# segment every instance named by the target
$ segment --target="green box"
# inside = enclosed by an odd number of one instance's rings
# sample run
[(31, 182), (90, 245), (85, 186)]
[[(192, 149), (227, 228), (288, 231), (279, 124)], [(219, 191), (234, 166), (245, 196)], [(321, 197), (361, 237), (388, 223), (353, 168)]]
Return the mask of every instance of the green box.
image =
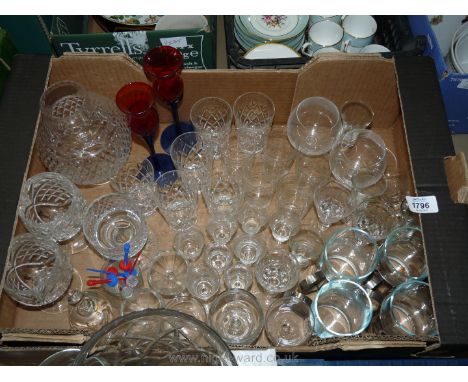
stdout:
[(49, 35), (49, 31), (52, 24), (53, 16), (6, 16), (2, 15), (0, 18), (0, 27), (6, 30), (17, 49), (18, 53), (33, 54), (46, 54), (50, 55), (54, 53), (50, 44)]
[(216, 67), (216, 18), (212, 16), (207, 16), (209, 23), (209, 31), (192, 29), (159, 31), (151, 30), (105, 33), (87, 33), (91, 16), (53, 16), (50, 32), (50, 40), (55, 52), (59, 56), (66, 52), (87, 53), (126, 53), (137, 62), (141, 64), (146, 51), (151, 48), (162, 45), (170, 45), (179, 49), (184, 57), (184, 67), (190, 69), (211, 69)]

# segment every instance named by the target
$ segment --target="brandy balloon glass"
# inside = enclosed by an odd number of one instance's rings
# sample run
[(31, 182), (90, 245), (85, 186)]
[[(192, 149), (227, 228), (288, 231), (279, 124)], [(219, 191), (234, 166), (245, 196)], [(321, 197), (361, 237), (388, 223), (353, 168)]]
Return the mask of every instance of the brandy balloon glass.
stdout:
[(142, 82), (133, 82), (125, 85), (119, 90), (116, 96), (116, 103), (120, 110), (126, 114), (128, 125), (132, 132), (142, 137), (146, 143), (151, 154), (148, 158), (154, 166), (154, 178), (156, 179), (163, 173), (174, 170), (174, 166), (170, 157), (165, 154), (156, 154), (154, 146), (154, 140), (158, 129), (159, 117), (155, 108), (153, 108), (154, 98), (153, 90), (151, 86)]
[(143, 68), (148, 79), (152, 82), (154, 91), (158, 101), (164, 105), (170, 107), (172, 114), (174, 123), (166, 128), (161, 135), (161, 145), (168, 154), (170, 147), (176, 137), (184, 133), (193, 131), (193, 127), (191, 124), (179, 121), (178, 107), (182, 99), (183, 93), (183, 81), (180, 75), (182, 70), (183, 62), (183, 56), (178, 50), (170, 46), (159, 46), (148, 51), (144, 58)]

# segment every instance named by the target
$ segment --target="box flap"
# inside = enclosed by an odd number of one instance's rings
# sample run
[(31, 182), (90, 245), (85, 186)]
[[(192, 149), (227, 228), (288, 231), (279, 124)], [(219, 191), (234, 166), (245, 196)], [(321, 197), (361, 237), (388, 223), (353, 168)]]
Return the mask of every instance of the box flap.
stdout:
[(468, 168), (466, 160), (463, 151), (455, 156), (449, 156), (444, 159), (444, 165), (451, 196), (452, 200), (456, 203), (461, 203), (468, 204)]
[[(372, 109), (375, 115), (373, 126), (377, 128), (386, 128), (392, 126), (400, 113), (397, 90), (397, 86), (393, 60), (375, 56), (352, 54), (341, 55), (331, 54), (324, 54), (312, 60), (299, 71), (292, 107), (296, 106), (299, 102), (308, 97), (319, 96), (327, 98), (332, 101), (340, 108), (348, 100), (358, 100), (366, 102)], [(345, 93), (340, 89), (346, 89)]]

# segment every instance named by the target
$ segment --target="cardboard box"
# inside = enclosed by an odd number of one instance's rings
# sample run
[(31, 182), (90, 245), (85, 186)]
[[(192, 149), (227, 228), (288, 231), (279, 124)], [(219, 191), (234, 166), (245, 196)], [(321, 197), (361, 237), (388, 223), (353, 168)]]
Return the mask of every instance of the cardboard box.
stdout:
[(460, 152), (458, 155), (445, 158), (444, 163), (448, 183), (452, 200), (456, 203), (461, 203), (468, 204), (468, 166), (463, 152)]
[(425, 35), (428, 41), (424, 55), (432, 57), (434, 60), (443, 97), (448, 120), (449, 128), (453, 134), (468, 133), (468, 109), (466, 105), (468, 105), (468, 74), (463, 74), (456, 72), (448, 66), (445, 59), (450, 50), (447, 43), (444, 43), (445, 51), (440, 46), (436, 33), (431, 25), (427, 16), (408, 16), (409, 21), (413, 34), (418, 34)]
[(162, 45), (170, 45), (179, 49), (184, 57), (184, 67), (188, 69), (210, 69), (216, 67), (216, 21), (214, 16), (208, 16), (209, 25), (207, 30), (198, 30), (194, 29), (161, 31), (149, 30), (105, 33), (92, 16), (54, 16), (50, 32), (50, 40), (57, 56), (61, 55), (66, 52), (79, 53), (125, 53), (141, 65), (145, 52), (151, 48)]
[[(434, 307), (438, 324), (439, 337), (402, 337), (367, 334), (351, 338), (336, 338), (324, 340), (313, 337), (306, 346), (276, 349), (282, 354), (293, 353), (309, 357), (355, 357), (365, 355), (400, 357), (431, 350), (446, 354), (468, 344), (468, 313), (463, 305), (466, 295), (465, 281), (468, 276), (466, 261), (453, 267), (455, 262), (460, 262), (468, 245), (466, 235), (461, 235), (459, 231), (468, 228), (466, 210), (451, 202), (443, 168), (442, 157), (453, 153), (453, 148), (439, 131), (444, 122), (443, 109), (432, 64), (425, 57), (391, 59), (354, 55), (340, 56), (324, 55), (299, 70), (265, 71), (261, 70), (241, 71), (222, 70), (202, 71), (184, 71), (185, 95), (180, 111), (182, 119), (187, 119), (191, 105), (201, 97), (210, 96), (222, 97), (232, 104), (238, 95), (250, 91), (263, 91), (272, 98), (276, 106), (275, 125), (284, 126), (292, 107), (305, 98), (319, 95), (329, 98), (339, 105), (350, 99), (360, 99), (370, 104), (375, 113), (374, 130), (382, 136), (388, 147), (398, 156), (400, 168), (412, 181), (418, 190), (429, 190), (438, 197), (440, 214), (421, 217)], [(48, 344), (82, 344), (91, 333), (69, 329), (67, 314), (54, 314), (26, 309), (14, 302), (2, 291), (0, 297), (1, 350), (27, 343), (37, 346)], [(89, 89), (111, 98), (122, 85), (131, 81), (146, 81), (141, 67), (127, 57), (120, 55), (77, 54), (52, 59), (48, 81), (49, 85), (61, 80), (75, 80)], [(158, 236), (160, 249), (171, 248), (173, 234), (158, 213), (148, 219), (149, 228)], [(89, 266), (98, 267), (104, 263), (103, 259), (91, 250), (72, 256), (73, 265), (85, 279), (84, 269)], [(25, 178), (45, 170), (39, 159), (33, 142)], [(81, 189), (88, 202), (110, 191), (109, 184)], [(148, 153), (138, 141), (133, 143), (131, 159), (142, 160)], [(161, 130), (172, 120), (169, 111), (159, 107)], [(457, 221), (459, 228), (452, 228), (439, 235), (450, 219)], [(263, 333), (254, 347), (271, 347)], [(200, 202), (199, 223), (202, 227), (206, 220), (205, 208)], [(15, 220), (15, 235), (25, 231), (21, 221)], [(254, 293), (262, 300), (262, 293), (254, 286)], [(422, 82), (427, 85), (423, 90), (414, 85)], [(313, 212), (304, 219), (308, 222), (314, 219)], [(427, 113), (421, 118), (419, 113), (427, 107)], [(264, 231), (265, 238), (272, 239), (268, 231)], [(420, 90), (424, 91), (425, 99), (420, 98)], [(39, 116), (36, 128), (41, 129)]]

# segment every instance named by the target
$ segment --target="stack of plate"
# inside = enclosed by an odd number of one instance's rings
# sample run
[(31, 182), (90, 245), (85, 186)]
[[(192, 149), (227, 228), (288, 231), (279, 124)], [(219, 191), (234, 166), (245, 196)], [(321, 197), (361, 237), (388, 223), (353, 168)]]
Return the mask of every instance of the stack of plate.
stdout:
[(452, 40), (450, 53), (451, 63), (456, 72), (461, 73), (468, 73), (468, 21), (467, 23), (462, 24), (455, 33)]
[(274, 43), (287, 45), (292, 49), (296, 51), (300, 50), (305, 40), (305, 30), (309, 20), (309, 16), (287, 15), (278, 15), (274, 16), (260, 15), (249, 15), (247, 16), (235, 16), (234, 21), (235, 21), (234, 32), (236, 38), (243, 49), (247, 51), (261, 44), (268, 43)]

